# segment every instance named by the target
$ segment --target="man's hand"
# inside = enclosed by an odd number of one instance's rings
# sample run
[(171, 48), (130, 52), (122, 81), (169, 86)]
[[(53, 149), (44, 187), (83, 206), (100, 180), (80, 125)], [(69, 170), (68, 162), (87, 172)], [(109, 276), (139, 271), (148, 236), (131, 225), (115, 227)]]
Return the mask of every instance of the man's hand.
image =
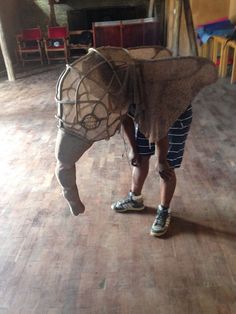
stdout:
[(131, 117), (127, 116), (123, 119), (122, 123), (125, 133), (129, 141), (131, 148), (131, 149), (128, 155), (130, 161), (132, 166), (139, 167), (140, 165), (140, 157), (137, 151), (136, 143), (135, 138), (135, 130), (134, 123)]
[(129, 153), (129, 159), (131, 163), (131, 165), (135, 167), (139, 167), (140, 165), (140, 156), (137, 151), (138, 150), (135, 150), (131, 149)]
[(167, 160), (168, 148), (169, 147), (168, 136), (166, 136), (159, 141), (157, 142), (158, 152), (158, 161), (156, 165), (156, 169), (162, 179), (166, 181), (170, 180), (173, 176), (174, 175), (174, 171), (170, 166)]
[(170, 166), (167, 160), (163, 160), (165, 161), (158, 161), (158, 163), (156, 165), (156, 169), (162, 179), (166, 181), (170, 180), (174, 174), (174, 172), (172, 168)]

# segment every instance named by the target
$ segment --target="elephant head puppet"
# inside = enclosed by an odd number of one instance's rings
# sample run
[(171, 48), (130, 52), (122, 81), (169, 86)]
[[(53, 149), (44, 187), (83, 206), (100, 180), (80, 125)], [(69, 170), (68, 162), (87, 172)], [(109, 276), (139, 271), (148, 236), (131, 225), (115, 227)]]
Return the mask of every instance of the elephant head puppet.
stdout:
[(78, 190), (76, 184), (75, 163), (90, 146), (96, 141), (111, 138), (120, 127), (122, 119), (127, 113), (130, 105), (135, 104), (135, 110), (134, 119), (139, 125), (141, 132), (152, 142), (156, 142), (167, 135), (169, 128), (185, 110), (200, 90), (207, 85), (216, 81), (217, 75), (214, 64), (205, 58), (197, 57), (171, 57), (170, 51), (162, 47), (144, 47), (128, 49), (109, 47), (103, 47), (96, 49), (89, 49), (88, 53), (67, 67), (59, 78), (57, 85), (56, 100), (58, 104), (57, 117), (59, 121), (59, 129), (56, 147), (57, 166), (56, 171), (57, 177), (62, 187), (63, 193), (73, 214), (77, 215), (84, 211), (84, 206), (79, 197)]

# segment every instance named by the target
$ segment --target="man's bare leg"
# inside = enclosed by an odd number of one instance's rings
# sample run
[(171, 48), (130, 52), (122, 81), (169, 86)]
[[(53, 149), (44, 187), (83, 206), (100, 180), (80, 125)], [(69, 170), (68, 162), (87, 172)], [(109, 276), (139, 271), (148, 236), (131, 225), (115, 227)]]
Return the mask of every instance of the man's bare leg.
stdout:
[(135, 194), (136, 196), (141, 195), (142, 190), (143, 186), (148, 174), (149, 170), (149, 165), (150, 155), (148, 156), (140, 156), (140, 162), (139, 166), (137, 166), (133, 167), (132, 176), (131, 192)]
[(128, 197), (120, 200), (114, 203), (111, 207), (112, 209), (117, 211), (118, 212), (124, 212), (128, 211), (133, 210), (139, 211), (144, 209), (143, 199), (141, 195), (142, 190), (144, 183), (149, 171), (149, 162), (150, 156), (140, 156), (139, 161), (137, 165), (133, 167), (132, 177), (131, 190), (128, 195)]
[(173, 169), (171, 169), (171, 176), (168, 176), (170, 177), (164, 179), (162, 176), (160, 179), (160, 204), (157, 208), (157, 214), (153, 224), (151, 228), (150, 234), (154, 236), (161, 236), (167, 232), (171, 217), (170, 210), (170, 204), (173, 197), (176, 185), (176, 177), (175, 173)]
[(165, 208), (169, 208), (170, 206), (170, 204), (174, 194), (176, 186), (176, 176), (174, 170), (173, 171), (173, 175), (167, 180), (160, 178), (160, 201), (161, 205)]

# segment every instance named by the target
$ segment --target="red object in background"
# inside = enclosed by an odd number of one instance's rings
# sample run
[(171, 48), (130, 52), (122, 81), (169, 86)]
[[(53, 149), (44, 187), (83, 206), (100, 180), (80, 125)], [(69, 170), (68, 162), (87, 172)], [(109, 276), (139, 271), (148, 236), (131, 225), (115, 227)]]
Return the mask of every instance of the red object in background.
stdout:
[(22, 39), (25, 40), (33, 41), (34, 40), (38, 40), (42, 39), (42, 33), (40, 28), (32, 28), (30, 29), (24, 29), (22, 32)]
[(59, 38), (67, 38), (68, 36), (68, 31), (67, 27), (61, 26), (57, 26), (53, 27), (48, 27), (48, 38), (52, 39)]
[[(232, 65), (233, 63), (233, 58), (231, 57), (229, 57), (227, 63), (228, 65)], [(215, 66), (219, 66), (220, 64), (220, 57), (217, 57), (217, 60), (215, 64), (217, 65)]]
[(52, 59), (53, 60), (65, 60), (68, 64), (68, 34), (69, 36), (68, 28), (65, 26), (53, 26), (55, 27), (48, 26), (47, 38), (44, 38), (44, 47), (48, 63), (49, 65)]
[(32, 61), (40, 61), (42, 65), (43, 63), (42, 42), (42, 34), (41, 30), (38, 26), (37, 28), (24, 29), (21, 34), (16, 35), (17, 45), (16, 53), (17, 57), (21, 61), (23, 66), (25, 65), (25, 62)]
[(160, 27), (160, 23), (152, 18), (140, 19), (131, 20), (115, 21), (97, 22), (93, 23), (94, 47), (107, 46), (115, 46), (129, 48), (127, 47), (132, 47), (150, 45), (161, 45)]

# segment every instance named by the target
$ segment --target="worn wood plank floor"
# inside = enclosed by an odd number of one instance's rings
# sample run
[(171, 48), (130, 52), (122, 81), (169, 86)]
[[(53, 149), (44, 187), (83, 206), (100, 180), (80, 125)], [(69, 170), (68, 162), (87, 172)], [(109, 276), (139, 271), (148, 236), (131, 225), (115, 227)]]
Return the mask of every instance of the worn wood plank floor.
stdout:
[(130, 169), (127, 161), (122, 137), (118, 134), (110, 140), (97, 143), (85, 154), (77, 167), (81, 196), (87, 207), (85, 214), (76, 218), (70, 216), (54, 175), (54, 146), (57, 129), (54, 117), (56, 110), (54, 99), (55, 82), (63, 67), (59, 66), (50, 71), (19, 79), (16, 83), (0, 82), (1, 107), (0, 138), (1, 147), (0, 170), (1, 183), (0, 213), (0, 313), (76, 314), (177, 314), (232, 314), (236, 313), (236, 171), (235, 146), (236, 122), (236, 87), (223, 80), (204, 90), (194, 102), (194, 120), (187, 146), (183, 167), (178, 172), (178, 184), (173, 204), (173, 218), (170, 231), (163, 239), (152, 238), (148, 233), (154, 218), (159, 192), (158, 179), (154, 172), (154, 158), (151, 164), (151, 172), (146, 182), (144, 193), (147, 208), (143, 213), (121, 214), (114, 213), (109, 207), (112, 202), (125, 195), (129, 189)]

